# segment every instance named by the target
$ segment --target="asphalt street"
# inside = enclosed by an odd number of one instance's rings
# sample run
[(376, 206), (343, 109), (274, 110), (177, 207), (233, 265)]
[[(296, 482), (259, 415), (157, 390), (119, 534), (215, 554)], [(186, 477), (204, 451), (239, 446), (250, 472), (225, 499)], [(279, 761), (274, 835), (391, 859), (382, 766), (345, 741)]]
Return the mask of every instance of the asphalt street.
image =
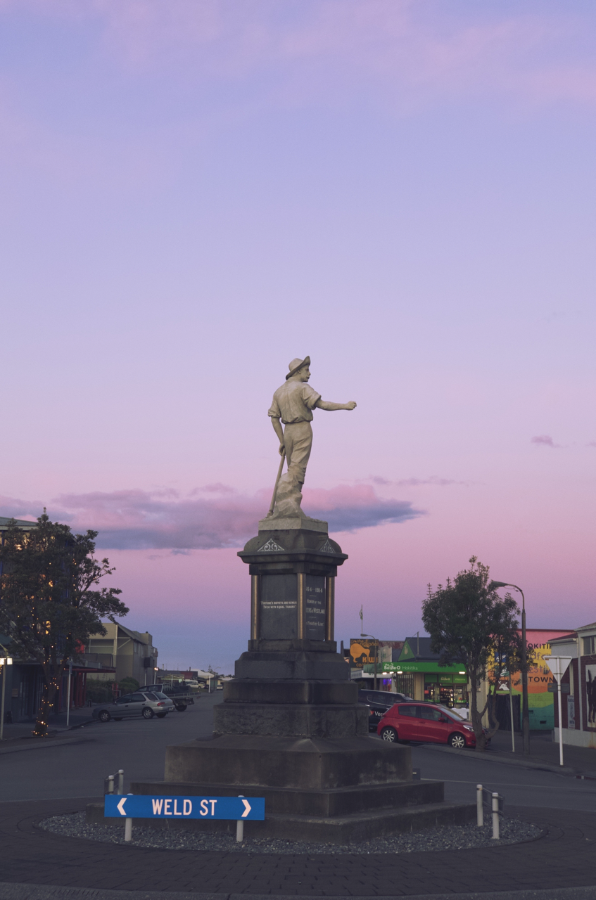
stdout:
[(180, 713), (174, 711), (164, 719), (126, 719), (120, 722), (94, 723), (68, 733), (68, 737), (52, 738), (46, 740), (8, 741), (0, 746), (0, 801), (29, 800), (41, 800), (103, 796), (103, 778), (119, 769), (124, 769), (126, 791), (131, 780), (161, 779), (164, 775), (165, 747), (212, 733), (213, 706), (221, 701), (223, 692), (215, 692), (211, 695), (201, 695), (197, 703)]
[[(173, 712), (165, 719), (138, 719), (92, 724), (69, 733), (68, 738), (7, 742), (0, 749), (0, 801), (84, 798), (103, 795), (103, 778), (121, 768), (125, 771), (125, 790), (132, 780), (163, 779), (165, 747), (212, 733), (213, 706), (222, 700), (221, 691), (210, 695), (201, 695), (199, 701), (182, 713)], [(503, 795), (506, 806), (554, 808), (592, 812), (596, 807), (596, 781), (581, 781), (570, 775), (513, 765), (491, 760), (489, 751), (481, 758), (473, 751), (454, 751), (429, 745), (412, 745), (412, 765), (421, 768), (422, 778), (445, 781), (445, 799), (456, 802), (474, 802), (477, 783)]]
[(591, 812), (596, 809), (596, 781), (578, 780), (572, 775), (507, 764), (490, 760), (490, 750), (486, 751), (486, 758), (478, 759), (475, 751), (452, 751), (430, 745), (412, 746), (412, 764), (421, 769), (421, 778), (445, 781), (445, 799), (454, 802), (474, 802), (476, 787), (479, 783), (491, 791), (496, 791), (505, 798), (505, 806), (554, 808)]

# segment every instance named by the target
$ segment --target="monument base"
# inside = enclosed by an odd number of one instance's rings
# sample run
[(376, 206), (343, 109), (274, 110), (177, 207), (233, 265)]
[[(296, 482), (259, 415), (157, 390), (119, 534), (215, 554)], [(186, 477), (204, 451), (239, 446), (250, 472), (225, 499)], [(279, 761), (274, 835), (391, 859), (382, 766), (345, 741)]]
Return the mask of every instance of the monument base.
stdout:
[[(290, 840), (342, 843), (426, 828), (439, 824), (461, 824), (474, 820), (476, 806), (443, 803), (444, 783), (412, 781), (410, 747), (378, 742), (366, 737), (350, 737), (342, 739), (304, 738), (287, 736), (235, 735), (226, 734), (212, 739), (192, 741), (166, 749), (166, 780), (158, 782), (132, 782), (131, 789), (134, 794), (161, 796), (227, 796), (264, 797), (267, 813), (265, 821), (245, 823), (246, 837), (273, 837)], [(166, 826), (193, 830), (232, 831), (236, 823), (194, 820), (178, 821), (171, 819)], [(99, 804), (88, 807), (87, 821), (99, 821), (103, 814)], [(163, 820), (143, 820), (153, 827), (163, 827)]]
[[(368, 734), (369, 708), (358, 703), (358, 688), (334, 639), (334, 600), (337, 571), (347, 558), (337, 543), (328, 537), (327, 523), (305, 517), (286, 520), (273, 517), (261, 521), (258, 533), (238, 555), (248, 565), (251, 581), (251, 633), (247, 651), (237, 660), (234, 679), (224, 684), (223, 702), (214, 708), (214, 737), (167, 747), (164, 781), (131, 783), (132, 793), (157, 796), (265, 797), (266, 820), (245, 822), (246, 836), (338, 843), (361, 840), (443, 824), (460, 824), (474, 820), (476, 806), (443, 803), (443, 783), (412, 781), (411, 748), (373, 739)], [(169, 819), (142, 821), (147, 826), (232, 832), (235, 822)], [(95, 804), (88, 809), (89, 821), (103, 820), (103, 810)]]

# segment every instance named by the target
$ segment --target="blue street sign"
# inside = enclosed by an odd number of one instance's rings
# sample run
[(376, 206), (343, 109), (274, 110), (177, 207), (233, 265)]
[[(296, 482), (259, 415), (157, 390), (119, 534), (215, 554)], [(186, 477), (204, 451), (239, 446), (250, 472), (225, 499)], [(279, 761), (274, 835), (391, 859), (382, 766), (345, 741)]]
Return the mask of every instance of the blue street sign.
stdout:
[(138, 819), (143, 818), (217, 819), (238, 820), (265, 820), (265, 798), (225, 797), (121, 795), (110, 794), (105, 796), (104, 816), (109, 817)]

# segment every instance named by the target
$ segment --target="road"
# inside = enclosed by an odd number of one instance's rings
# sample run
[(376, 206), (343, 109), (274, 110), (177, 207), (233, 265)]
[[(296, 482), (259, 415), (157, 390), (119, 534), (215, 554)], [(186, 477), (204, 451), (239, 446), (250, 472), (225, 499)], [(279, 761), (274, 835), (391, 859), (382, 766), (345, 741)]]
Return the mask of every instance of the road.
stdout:
[(213, 706), (222, 700), (222, 692), (215, 692), (211, 695), (201, 694), (199, 701), (182, 713), (172, 712), (164, 719), (126, 719), (120, 722), (96, 723), (71, 732), (67, 742), (62, 744), (58, 738), (38, 742), (34, 738), (22, 749), (23, 741), (13, 747), (8, 742), (0, 749), (0, 801), (57, 799), (62, 798), (83, 798), (103, 795), (103, 778), (119, 769), (124, 769), (126, 791), (131, 780), (164, 779), (165, 747), (212, 734)]
[[(82, 798), (103, 795), (103, 778), (121, 768), (125, 771), (125, 790), (132, 780), (163, 779), (165, 747), (212, 734), (213, 705), (222, 701), (221, 691), (210, 695), (201, 695), (200, 700), (182, 713), (173, 712), (165, 719), (137, 719), (95, 724), (73, 731), (67, 743), (27, 741), (27, 749), (13, 749), (8, 742), (0, 750), (0, 801)], [(506, 806), (554, 808), (592, 812), (596, 808), (596, 782), (580, 781), (569, 775), (510, 765), (490, 760), (490, 750), (481, 760), (471, 751), (452, 751), (427, 745), (412, 745), (412, 765), (421, 768), (422, 778), (445, 781), (445, 799), (456, 802), (474, 802), (476, 785), (480, 783), (504, 796)]]
[(505, 798), (505, 806), (556, 808), (570, 810), (594, 811), (596, 807), (596, 782), (578, 780), (570, 775), (502, 763), (490, 760), (490, 751), (487, 751), (487, 758), (475, 758), (475, 751), (453, 751), (429, 745), (412, 746), (412, 764), (421, 769), (421, 778), (445, 781), (445, 799), (454, 802), (474, 802), (477, 783), (492, 791), (496, 791)]

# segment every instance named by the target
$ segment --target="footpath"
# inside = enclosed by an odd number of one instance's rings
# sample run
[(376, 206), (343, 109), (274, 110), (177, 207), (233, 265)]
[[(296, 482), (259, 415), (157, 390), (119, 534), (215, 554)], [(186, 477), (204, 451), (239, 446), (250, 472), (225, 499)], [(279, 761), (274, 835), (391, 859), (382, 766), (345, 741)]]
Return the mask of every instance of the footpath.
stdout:
[[(596, 781), (596, 749), (564, 745), (564, 767), (559, 765), (559, 744), (551, 739), (551, 733), (533, 732), (530, 739), (530, 756), (523, 756), (521, 735), (515, 734), (515, 753), (511, 748), (511, 733), (497, 733), (493, 738), (490, 748), (483, 752), (474, 753), (474, 759), (503, 763), (508, 765), (552, 771)], [(424, 747), (441, 752), (461, 755), (462, 751), (438, 744), (428, 744)]]
[(393, 898), (471, 900), (568, 900), (596, 898), (596, 813), (537, 808), (510, 808), (509, 813), (543, 828), (543, 836), (527, 843), (490, 848), (395, 854), (355, 853), (351, 856), (334, 854), (288, 855), (162, 850), (98, 842), (62, 836), (39, 829), (38, 823), (49, 816), (80, 811), (93, 799), (0, 802), (0, 900), (70, 900), (74, 898), (104, 900), (237, 900), (304, 898)]

